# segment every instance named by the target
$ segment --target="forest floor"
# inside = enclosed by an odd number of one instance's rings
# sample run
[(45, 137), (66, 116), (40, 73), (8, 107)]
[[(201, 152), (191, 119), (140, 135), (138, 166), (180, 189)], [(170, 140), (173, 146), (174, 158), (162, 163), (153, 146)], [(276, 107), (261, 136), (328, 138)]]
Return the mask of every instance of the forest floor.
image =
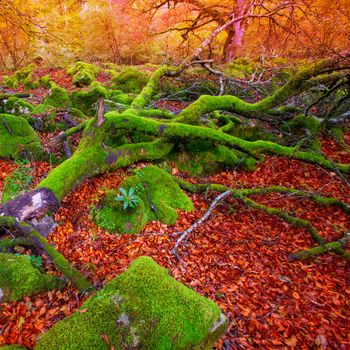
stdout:
[[(99, 288), (108, 281), (123, 272), (136, 257), (146, 254), (168, 270), (174, 278), (217, 303), (230, 320), (227, 332), (217, 344), (217, 349), (282, 349), (286, 348), (309, 349), (350, 349), (350, 274), (349, 263), (337, 255), (326, 254), (310, 261), (288, 261), (289, 254), (312, 247), (314, 243), (309, 233), (278, 218), (250, 208), (234, 199), (228, 199), (217, 207), (207, 221), (191, 234), (187, 242), (179, 250), (180, 261), (170, 254), (178, 237), (175, 233), (187, 228), (203, 215), (217, 194), (211, 193), (189, 195), (195, 204), (195, 210), (189, 213), (179, 212), (179, 219), (174, 227), (156, 222), (149, 223), (140, 235), (113, 235), (99, 228), (93, 222), (90, 213), (92, 206), (98, 203), (109, 189), (118, 187), (119, 183), (130, 173), (130, 168), (88, 179), (66, 197), (55, 217), (59, 225), (48, 239), (70, 262), (92, 280), (95, 286)], [(300, 161), (277, 157), (267, 157), (253, 173), (238, 169), (226, 171), (199, 179), (188, 177), (171, 164), (173, 174), (194, 182), (214, 182), (237, 188), (250, 188), (274, 185), (281, 185), (324, 194), (350, 203), (350, 188), (334, 173)], [(86, 297), (79, 295), (76, 289), (68, 287), (60, 291), (55, 290), (17, 302), (8, 303), (0, 305), (0, 344), (23, 344), (31, 349), (40, 335), (58, 321), (71, 314), (83, 303)], [(337, 207), (324, 207), (309, 200), (284, 194), (268, 194), (252, 197), (259, 203), (285, 209), (297, 216), (309, 220), (327, 241), (337, 240), (349, 225), (350, 216)], [(350, 163), (350, 154), (344, 152), (331, 140), (323, 140), (323, 151), (334, 160)], [(50, 163), (32, 162), (33, 187), (47, 175), (51, 167)], [(0, 192), (5, 178), (18, 167), (14, 162), (0, 160)], [(43, 264), (48, 273), (57, 274), (53, 266), (44, 256)], [(350, 145), (350, 133), (345, 139)]]
[[(190, 195), (195, 204), (196, 210), (190, 213), (179, 213), (179, 220), (175, 226), (169, 227), (158, 222), (148, 223), (142, 235), (111, 235), (95, 226), (90, 217), (90, 206), (99, 201), (107, 190), (116, 187), (128, 173), (127, 169), (88, 180), (66, 197), (55, 219), (61, 224), (48, 240), (77, 267), (92, 279), (96, 286), (100, 286), (119, 274), (138, 256), (147, 255), (169, 270), (173, 277), (218, 303), (230, 320), (228, 331), (216, 348), (222, 349), (224, 341), (228, 349), (272, 348), (296, 347), (301, 350), (313, 347), (339, 349), (350, 348), (349, 319), (350, 295), (350, 275), (349, 264), (339, 256), (325, 255), (309, 262), (290, 262), (287, 255), (314, 245), (305, 229), (295, 227), (277, 218), (249, 208), (233, 199), (219, 205), (207, 222), (191, 235), (186, 245), (180, 249), (181, 263), (169, 253), (177, 239), (172, 233), (183, 230), (204, 214), (215, 194)], [(318, 167), (293, 160), (270, 156), (255, 172), (235, 171), (223, 172), (200, 180), (221, 183), (234, 188), (281, 185), (324, 193), (349, 202), (350, 189), (333, 173), (329, 173)], [(39, 335), (59, 320), (72, 313), (85, 301), (74, 288), (67, 288), (61, 291), (51, 291), (35, 297), (2, 305), (0, 312), (0, 343), (18, 343), (31, 347)], [(307, 200), (279, 194), (256, 196), (258, 202), (288, 210), (303, 218), (310, 220), (327, 240), (337, 240), (350, 218), (336, 207), (324, 207)], [(31, 163), (36, 183), (50, 171), (50, 165), (46, 163)], [(0, 161), (0, 190), (4, 179), (17, 167), (13, 162)], [(333, 143), (329, 141), (324, 143), (328, 153), (345, 158)], [(46, 270), (55, 270), (46, 260)], [(173, 167), (173, 171), (178, 177), (177, 169)]]

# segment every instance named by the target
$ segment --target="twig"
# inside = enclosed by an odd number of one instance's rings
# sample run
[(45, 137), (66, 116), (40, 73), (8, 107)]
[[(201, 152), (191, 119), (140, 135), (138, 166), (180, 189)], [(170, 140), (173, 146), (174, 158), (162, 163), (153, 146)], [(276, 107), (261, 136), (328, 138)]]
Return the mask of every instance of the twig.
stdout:
[(219, 195), (215, 199), (210, 206), (206, 213), (191, 226), (183, 232), (177, 241), (174, 247), (171, 251), (171, 254), (176, 255), (177, 251), (179, 247), (182, 243), (189, 235), (192, 231), (193, 231), (199, 226), (209, 217), (211, 213), (214, 209), (219, 203), (221, 201), (225, 198), (231, 194), (231, 190), (227, 190)]

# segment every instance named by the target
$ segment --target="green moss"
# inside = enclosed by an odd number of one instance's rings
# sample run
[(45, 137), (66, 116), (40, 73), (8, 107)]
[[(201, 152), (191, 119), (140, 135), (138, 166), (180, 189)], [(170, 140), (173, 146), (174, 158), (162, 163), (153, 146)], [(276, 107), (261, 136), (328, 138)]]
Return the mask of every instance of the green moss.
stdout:
[[(54, 350), (58, 349), (71, 350), (108, 350), (112, 345), (117, 350), (127, 349), (154, 350), (174, 349), (179, 350), (211, 349), (217, 339), (223, 332), (226, 327), (219, 308), (211, 301), (200, 296), (192, 290), (181, 284), (169, 276), (166, 270), (158, 265), (150, 257), (140, 257), (134, 261), (125, 272), (111, 281), (101, 290), (85, 302), (81, 308), (84, 312), (79, 310), (69, 317), (59, 322), (40, 339), (34, 350)], [(213, 325), (220, 320), (224, 323), (215, 331), (211, 332)], [(111, 345), (106, 344), (101, 335), (106, 335)]]
[(39, 137), (25, 119), (5, 114), (0, 114), (0, 158), (20, 159), (25, 155), (30, 158), (37, 159), (41, 159), (44, 153)]
[(34, 267), (28, 257), (9, 254), (0, 253), (0, 288), (4, 294), (3, 301), (11, 301), (23, 299), (26, 296), (32, 296), (62, 286), (62, 284), (57, 277), (44, 274)]
[(118, 195), (118, 191), (114, 190), (113, 191), (109, 191), (102, 203), (102, 209), (93, 211), (94, 220), (98, 225), (98, 226), (107, 230), (110, 232), (117, 232), (131, 234), (136, 234), (140, 232), (147, 222), (147, 216), (146, 216), (144, 203), (141, 200), (135, 208), (129, 208), (124, 210), (122, 204), (116, 200)]
[(71, 76), (72, 76), (78, 72), (83, 70), (87, 70), (92, 72), (95, 76), (99, 73), (100, 69), (99, 67), (93, 64), (86, 63), (81, 61), (79, 61), (71, 65), (67, 70), (67, 74)]
[(115, 88), (127, 93), (140, 93), (142, 89), (148, 82), (148, 77), (146, 73), (139, 70), (133, 67), (128, 67), (123, 70), (112, 79), (115, 84)]
[(17, 115), (29, 114), (34, 108), (34, 106), (28, 102), (17, 97), (13, 96), (14, 97), (10, 97), (6, 100), (4, 100), (0, 101), (0, 109), (3, 113), (7, 113)]
[(196, 141), (191, 141), (181, 144), (179, 148), (174, 150), (168, 159), (175, 161), (177, 166), (179, 169), (188, 173), (193, 176), (197, 176), (203, 174), (210, 174), (217, 171), (222, 170), (223, 167), (228, 167), (232, 168), (240, 166), (248, 170), (255, 170), (256, 161), (242, 152), (219, 145), (215, 146), (210, 142), (203, 140)]
[(344, 150), (349, 151), (350, 151), (350, 145), (348, 144), (347, 143), (344, 138), (344, 132), (341, 126), (335, 126), (331, 128), (331, 135), (332, 137)]
[(93, 71), (87, 69), (84, 69), (80, 70), (74, 75), (73, 80), (73, 85), (77, 86), (78, 87), (87, 86), (91, 84), (96, 78), (94, 73), (93, 72)]
[(35, 70), (38, 69), (36, 65), (32, 63), (25, 67), (16, 71), (11, 77), (4, 77), (4, 82), (7, 87), (14, 88), (18, 88), (20, 82), (24, 84), (24, 88), (27, 89), (32, 89), (33, 87), (32, 75)]
[(130, 105), (134, 99), (134, 96), (131, 96), (122, 92), (121, 90), (114, 90), (111, 94), (110, 99), (114, 102), (119, 103), (125, 105)]
[(3, 81), (6, 87), (13, 88), (17, 89), (19, 86), (18, 78), (14, 75), (12, 76), (5, 76), (3, 77)]
[(40, 80), (40, 83), (45, 89), (49, 89), (50, 87), (50, 85), (51, 79), (49, 75), (47, 75), (43, 76)]
[(263, 140), (270, 141), (276, 141), (272, 133), (270, 133), (266, 132), (263, 128), (259, 126), (240, 125), (233, 127), (229, 133), (229, 134), (236, 137), (249, 141)]
[(255, 69), (256, 69), (256, 63), (248, 59), (244, 58), (239, 58), (231, 62), (224, 67), (223, 70), (225, 73), (233, 78), (238, 79), (245, 79), (248, 75), (253, 74)]
[(313, 135), (316, 134), (319, 128), (320, 122), (315, 118), (311, 116), (306, 116), (301, 114), (295, 117), (289, 121), (284, 125), (284, 130), (287, 130), (286, 131), (294, 134), (304, 129), (304, 133), (306, 130)]
[(109, 93), (107, 89), (103, 85), (98, 84), (94, 86), (88, 91), (77, 91), (72, 94), (72, 102), (73, 106), (83, 112), (85, 115), (92, 116), (96, 113), (97, 107), (97, 103), (100, 97), (105, 98), (105, 99), (109, 97)]
[(112, 191), (106, 196), (101, 209), (95, 212), (94, 219), (98, 225), (113, 232), (128, 233), (139, 233), (148, 221), (158, 220), (170, 225), (174, 224), (178, 217), (176, 209), (188, 211), (193, 209), (193, 204), (174, 181), (171, 175), (155, 166), (151, 166), (138, 171), (136, 175), (126, 179), (119, 185), (128, 191), (132, 186), (136, 191), (136, 193), (139, 197), (139, 205), (134, 209), (130, 209), (124, 210), (121, 204), (116, 201), (118, 191)]
[(1, 345), (0, 350), (27, 350), (27, 348), (22, 346), (16, 345), (4, 345), (6, 346), (2, 346)]
[(48, 96), (44, 99), (43, 104), (48, 105), (55, 107), (60, 107), (62, 108), (71, 107), (72, 103), (70, 97), (68, 93), (64, 88), (60, 87), (53, 82), (51, 82), (50, 87), (50, 92)]

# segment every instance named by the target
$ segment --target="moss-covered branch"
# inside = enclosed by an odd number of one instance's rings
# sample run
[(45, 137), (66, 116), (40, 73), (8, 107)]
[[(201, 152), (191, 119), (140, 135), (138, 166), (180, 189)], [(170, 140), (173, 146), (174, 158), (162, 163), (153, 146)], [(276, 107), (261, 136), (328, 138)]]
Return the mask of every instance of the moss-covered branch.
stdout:
[(77, 288), (81, 292), (82, 292), (92, 287), (91, 283), (77, 270), (71, 266), (69, 262), (53, 247), (47, 242), (45, 238), (40, 235), (33, 227), (28, 224), (24, 222), (18, 221), (13, 217), (4, 216), (0, 216), (0, 226), (14, 229), (18, 232), (20, 236), (23, 236), (26, 240), (30, 241), (33, 246), (40, 251), (48, 255), (48, 256), (52, 261), (57, 269), (69, 279)]
[[(306, 192), (301, 190), (290, 188), (282, 186), (269, 186), (267, 187), (246, 189), (239, 189), (231, 188), (232, 195), (237, 198), (242, 196), (261, 195), (272, 193), (284, 193), (294, 195), (299, 197), (306, 198), (310, 199), (319, 204), (327, 206), (335, 205), (341, 208), (346, 212), (350, 212), (350, 205), (333, 197), (326, 197), (321, 195), (317, 193), (310, 192)], [(174, 177), (175, 181), (179, 184), (180, 187), (192, 193), (200, 193), (209, 190), (220, 192), (227, 191), (228, 187), (218, 184), (193, 184), (186, 181), (180, 178)]]
[[(339, 59), (333, 58), (320, 61), (309, 65), (300, 69), (285, 85), (280, 88), (273, 94), (255, 103), (248, 103), (235, 96), (214, 96), (204, 95), (200, 96), (198, 100), (193, 103), (181, 112), (178, 117), (174, 119), (174, 122), (179, 122), (196, 125), (200, 123), (200, 117), (207, 113), (219, 110), (224, 110), (233, 112), (246, 117), (258, 117), (264, 114), (271, 114), (274, 108), (282, 104), (292, 97), (297, 95), (310, 88), (311, 83), (310, 79), (317, 77), (326, 70), (331, 71), (338, 68)], [(332, 80), (344, 77), (343, 75), (332, 76)]]
[(204, 127), (182, 124), (184, 123), (167, 123), (165, 124), (155, 120), (146, 119), (127, 113), (120, 114), (116, 112), (110, 112), (105, 115), (116, 129), (127, 129), (131, 131), (135, 130), (161, 137), (167, 139), (200, 139), (234, 148), (251, 156), (257, 158), (264, 154), (272, 154), (305, 161), (322, 166), (324, 168), (333, 170), (336, 166), (341, 172), (350, 172), (350, 164), (335, 164), (321, 155), (303, 151), (299, 151), (297, 147), (286, 147), (272, 142), (259, 140), (257, 141), (247, 141), (224, 133), (220, 131)]
[(333, 252), (341, 256), (350, 262), (350, 254), (343, 249), (345, 245), (349, 243), (350, 239), (349, 233), (347, 232), (342, 239), (332, 242), (327, 243), (298, 252), (289, 256), (289, 259), (293, 261), (296, 260), (300, 260), (311, 259), (323, 254)]
[(318, 244), (324, 244), (324, 240), (313, 226), (308, 220), (303, 219), (292, 216), (288, 213), (280, 209), (275, 208), (266, 206), (256, 202), (249, 198), (241, 195), (240, 200), (242, 201), (247, 205), (255, 209), (263, 211), (269, 215), (273, 215), (283, 219), (287, 222), (296, 226), (305, 228)]

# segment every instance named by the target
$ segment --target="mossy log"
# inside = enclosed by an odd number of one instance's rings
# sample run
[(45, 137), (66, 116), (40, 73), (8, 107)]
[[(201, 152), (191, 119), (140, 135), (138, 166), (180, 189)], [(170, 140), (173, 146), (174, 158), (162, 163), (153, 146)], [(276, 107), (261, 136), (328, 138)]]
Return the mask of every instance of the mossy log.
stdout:
[(350, 253), (347, 252), (343, 250), (344, 245), (340, 242), (338, 241), (334, 241), (336, 242), (331, 242), (316, 246), (290, 255), (289, 258), (291, 261), (298, 260), (303, 260), (316, 258), (318, 256), (327, 253), (336, 253), (340, 255), (345, 259), (349, 261), (350, 261)]

